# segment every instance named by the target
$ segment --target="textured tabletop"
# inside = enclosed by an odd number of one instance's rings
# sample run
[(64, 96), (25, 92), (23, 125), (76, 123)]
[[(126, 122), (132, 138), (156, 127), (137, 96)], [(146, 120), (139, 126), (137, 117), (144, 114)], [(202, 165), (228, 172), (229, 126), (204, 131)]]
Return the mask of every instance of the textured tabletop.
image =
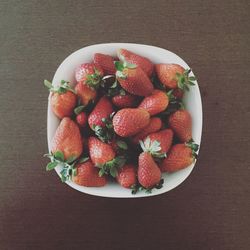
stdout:
[[(27, 0), (23, 1), (1, 0), (0, 5), (0, 135), (0, 250), (45, 249), (78, 249), (95, 250), (118, 249), (159, 249), (188, 249), (193, 250), (214, 249), (233, 250), (250, 249), (250, 218), (249, 214), (250, 206), (250, 140), (249, 136), (250, 118), (250, 70), (249, 38), (250, 22), (249, 16), (250, 8), (249, 1), (240, 0), (236, 1), (163, 1), (130, 0), (124, 1), (49, 1)], [(51, 79), (59, 64), (73, 51), (88, 45), (106, 42), (130, 42), (154, 45), (171, 50), (185, 59), (197, 76), (202, 96), (204, 116), (203, 136), (199, 160), (191, 175), (181, 186), (163, 195), (141, 199), (112, 199), (95, 197), (80, 193), (61, 183), (55, 172), (46, 173), (45, 166), (48, 161), (41, 156), (47, 152), (46, 129), (46, 116), (48, 91), (43, 87), (43, 79)]]

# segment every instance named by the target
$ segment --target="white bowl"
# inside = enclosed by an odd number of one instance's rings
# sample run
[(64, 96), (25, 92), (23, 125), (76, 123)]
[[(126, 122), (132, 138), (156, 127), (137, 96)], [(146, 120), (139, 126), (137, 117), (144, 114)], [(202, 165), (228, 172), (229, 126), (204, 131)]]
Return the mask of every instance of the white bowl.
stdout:
[[(149, 58), (155, 63), (175, 63), (180, 65), (185, 68), (190, 68), (185, 61), (175, 54), (167, 50), (158, 47), (140, 44), (124, 43), (110, 43), (106, 44), (97, 44), (82, 48), (73, 53), (64, 60), (59, 67), (56, 72), (53, 79), (53, 84), (58, 84), (63, 79), (71, 82), (75, 82), (74, 75), (74, 71), (77, 66), (82, 63), (86, 63), (92, 61), (94, 53), (98, 52), (115, 56), (117, 48), (124, 48)], [(131, 190), (122, 187), (115, 183), (109, 183), (104, 187), (95, 188), (89, 187), (82, 187), (70, 181), (65, 182), (71, 187), (81, 192), (93, 195), (107, 197), (128, 198), (147, 197), (161, 194), (167, 192), (181, 184), (189, 175), (194, 167), (195, 163), (184, 169), (171, 174), (163, 173), (164, 183), (162, 189), (153, 189), (151, 194), (148, 194), (142, 191), (134, 195), (131, 194)], [(192, 116), (193, 127), (192, 128), (193, 138), (196, 143), (200, 145), (202, 130), (202, 106), (200, 93), (197, 81), (195, 86), (191, 87), (190, 91), (185, 94), (184, 99), (185, 106)], [(50, 152), (52, 139), (59, 124), (59, 120), (53, 113), (50, 107), (50, 97), (49, 99), (48, 107), (47, 130), (47, 135), (49, 152)], [(55, 170), (59, 174), (61, 167), (57, 166)]]

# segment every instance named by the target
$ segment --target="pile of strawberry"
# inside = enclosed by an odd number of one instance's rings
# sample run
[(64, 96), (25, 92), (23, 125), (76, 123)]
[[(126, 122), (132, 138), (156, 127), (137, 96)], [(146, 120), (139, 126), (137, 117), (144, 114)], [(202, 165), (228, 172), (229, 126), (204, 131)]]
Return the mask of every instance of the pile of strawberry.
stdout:
[(50, 99), (50, 104), (54, 113), (61, 121), (57, 129), (52, 142), (51, 152), (47, 155), (51, 161), (47, 166), (47, 170), (53, 170), (59, 163), (62, 167), (61, 178), (63, 182), (71, 180), (77, 184), (88, 187), (100, 187), (106, 185), (108, 180), (112, 181), (116, 180), (123, 187), (132, 189), (132, 193), (145, 189), (148, 193), (154, 188), (161, 188), (163, 183), (162, 172), (170, 173), (187, 167), (195, 161), (198, 145), (192, 141), (192, 120), (190, 114), (184, 107), (182, 100), (184, 92), (194, 85), (195, 77), (189, 76), (190, 70), (175, 64), (153, 64), (149, 59), (124, 49), (118, 49), (117, 58), (99, 53), (94, 54), (93, 62), (79, 65), (75, 71), (75, 78), (77, 83), (74, 88), (66, 81), (62, 80), (58, 86), (53, 86), (48, 80), (44, 82), (51, 92)]

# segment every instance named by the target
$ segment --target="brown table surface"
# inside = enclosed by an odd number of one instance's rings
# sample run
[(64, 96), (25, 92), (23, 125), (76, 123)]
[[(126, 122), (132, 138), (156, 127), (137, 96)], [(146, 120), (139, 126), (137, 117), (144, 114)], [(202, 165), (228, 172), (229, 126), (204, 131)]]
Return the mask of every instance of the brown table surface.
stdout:
[[(249, 37), (250, 23), (249, 14), (250, 8), (249, 1), (130, 1), (20, 1), (1, 0), (0, 5), (0, 75), (1, 79), (0, 100), (0, 158), (1, 162), (0, 185), (0, 249), (151, 249), (250, 249), (250, 218), (249, 214), (250, 204), (249, 194), (250, 190), (250, 145), (249, 132), (250, 110)], [(95, 197), (80, 193), (61, 183), (55, 172), (46, 173), (45, 166), (48, 161), (41, 156), (47, 151), (46, 130), (47, 91), (42, 84), (44, 78), (51, 79), (58, 65), (72, 52), (84, 46), (104, 42), (131, 42), (149, 44), (169, 49), (182, 57), (191, 65), (199, 80), (203, 101), (204, 120), (202, 144), (198, 162), (190, 177), (180, 186), (172, 191), (156, 197), (140, 199), (112, 199)]]

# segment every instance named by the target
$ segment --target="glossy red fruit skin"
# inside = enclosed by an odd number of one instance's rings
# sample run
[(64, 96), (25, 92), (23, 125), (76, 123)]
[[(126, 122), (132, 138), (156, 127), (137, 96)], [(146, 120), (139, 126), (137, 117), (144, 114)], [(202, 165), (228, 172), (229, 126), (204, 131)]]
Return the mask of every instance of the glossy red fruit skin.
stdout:
[(105, 75), (115, 75), (116, 70), (115, 67), (114, 62), (114, 58), (112, 56), (100, 53), (95, 53), (94, 56), (94, 63), (100, 66), (103, 70)]
[(124, 62), (125, 61), (131, 64), (134, 64), (138, 66), (139, 66), (150, 78), (153, 72), (154, 66), (152, 62), (147, 58), (134, 53), (128, 50), (124, 49), (119, 49), (117, 52), (119, 59)]
[(162, 126), (162, 122), (160, 118), (156, 117), (151, 117), (150, 120), (149, 124), (144, 128), (137, 134), (132, 138), (132, 142), (135, 144), (138, 144), (140, 140), (144, 140), (148, 134), (156, 132), (160, 130)]
[(160, 90), (154, 90), (151, 95), (144, 98), (139, 106), (139, 108), (143, 108), (147, 110), (150, 114), (152, 116), (164, 111), (167, 107), (169, 103), (169, 99), (165, 92), (164, 92)]
[(174, 134), (172, 130), (170, 129), (165, 129), (158, 132), (152, 133), (147, 136), (148, 137), (150, 138), (151, 142), (156, 141), (158, 141), (160, 144), (161, 148), (160, 153), (167, 153), (171, 146), (173, 141), (173, 136)]
[(132, 185), (136, 184), (137, 180), (136, 177), (136, 173), (135, 166), (131, 164), (126, 164), (128, 165), (124, 165), (121, 169), (118, 170), (118, 174), (116, 178), (117, 182), (122, 186), (126, 188), (130, 188)]
[(116, 107), (121, 108), (130, 108), (135, 107), (136, 97), (133, 95), (128, 94), (126, 95), (117, 95), (112, 98), (112, 102)]
[(179, 110), (172, 114), (171, 114), (168, 121), (169, 125), (173, 130), (181, 142), (187, 142), (191, 140), (192, 138), (192, 120), (191, 116), (187, 110)]
[(62, 119), (56, 131), (52, 141), (51, 152), (54, 153), (57, 151), (61, 151), (64, 155), (65, 160), (66, 160), (73, 156), (77, 158), (82, 154), (83, 150), (83, 140), (81, 136), (80, 131), (76, 123), (69, 118), (67, 117)]
[(148, 76), (146, 74), (140, 67), (135, 67), (137, 68), (126, 68), (121, 72), (126, 76), (124, 80), (122, 77), (117, 77), (117, 79), (122, 87), (124, 89), (129, 93), (135, 95), (142, 96), (146, 96), (150, 95), (153, 91), (154, 88), (152, 83)]
[(90, 101), (95, 100), (97, 95), (96, 90), (95, 90), (87, 85), (81, 82), (80, 82), (76, 84), (75, 89), (76, 92), (78, 97), (80, 98), (81, 102), (81, 104), (86, 106)]
[(101, 187), (107, 184), (107, 181), (106, 176), (99, 176), (99, 169), (95, 167), (91, 161), (86, 161), (88, 162), (81, 163), (76, 166), (77, 170), (77, 175), (72, 177), (73, 182), (74, 182), (79, 185), (89, 187)]
[(51, 96), (50, 103), (51, 101), (51, 106), (52, 110), (57, 117), (61, 119), (65, 117), (70, 117), (73, 113), (74, 107), (75, 107), (77, 102), (77, 98), (75, 94), (70, 91), (66, 91), (65, 93), (60, 94), (56, 92), (52, 93)]
[(94, 125), (98, 126), (105, 127), (105, 125), (102, 120), (104, 118), (109, 118), (110, 115), (114, 112), (112, 104), (107, 97), (103, 96), (98, 102), (95, 107), (90, 114), (88, 118), (88, 123), (91, 129), (92, 128), (93, 130)]
[(176, 73), (178, 73), (183, 74), (185, 70), (183, 67), (177, 64), (157, 64), (156, 63), (155, 68), (158, 78), (161, 82), (163, 84), (167, 87), (173, 89), (179, 87), (177, 86)]
[(193, 157), (191, 148), (187, 147), (185, 144), (177, 144), (173, 146), (172, 147), (169, 152), (167, 158), (165, 158), (161, 164), (161, 168), (162, 172), (174, 172), (185, 168), (192, 164), (194, 161), (194, 157)]
[(146, 152), (144, 152), (139, 155), (138, 180), (139, 182), (144, 188), (151, 188), (153, 187), (160, 182), (161, 178), (161, 172), (158, 166), (154, 161), (153, 158), (150, 153)]
[(115, 133), (122, 137), (126, 137), (134, 135), (141, 131), (142, 129), (148, 125), (150, 120), (150, 116), (148, 112), (146, 110), (137, 108), (127, 108), (119, 110), (114, 116), (113, 119), (113, 125)]
[(81, 127), (85, 127), (87, 123), (87, 118), (88, 120), (87, 114), (83, 112), (79, 113), (76, 117), (76, 120), (79, 126)]
[(75, 70), (75, 78), (77, 82), (81, 82), (85, 84), (87, 84), (87, 79), (88, 75), (92, 75), (93, 74), (97, 71), (101, 77), (105, 75), (104, 74), (103, 70), (99, 65), (92, 63), (86, 63), (79, 65)]
[(115, 153), (111, 145), (105, 143), (94, 137), (90, 137), (88, 141), (89, 153), (91, 159), (95, 166), (104, 164), (109, 161), (110, 161), (115, 158)]

